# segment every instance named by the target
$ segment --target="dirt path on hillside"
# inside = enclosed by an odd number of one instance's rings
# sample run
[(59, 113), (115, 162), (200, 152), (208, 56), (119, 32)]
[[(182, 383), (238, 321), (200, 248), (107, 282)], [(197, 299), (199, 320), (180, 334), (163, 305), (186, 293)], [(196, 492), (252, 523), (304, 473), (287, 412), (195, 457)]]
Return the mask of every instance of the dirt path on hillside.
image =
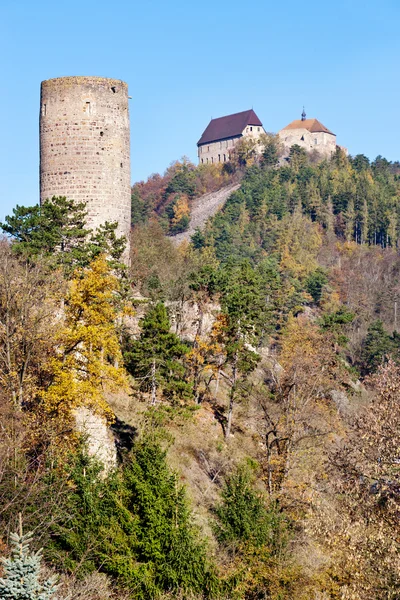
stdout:
[(240, 187), (240, 184), (232, 184), (217, 191), (206, 194), (194, 200), (192, 205), (190, 226), (188, 230), (184, 232), (171, 237), (170, 239), (177, 245), (185, 240), (189, 241), (196, 228), (202, 228), (205, 224), (208, 218), (214, 215), (225, 203), (230, 194), (235, 191)]

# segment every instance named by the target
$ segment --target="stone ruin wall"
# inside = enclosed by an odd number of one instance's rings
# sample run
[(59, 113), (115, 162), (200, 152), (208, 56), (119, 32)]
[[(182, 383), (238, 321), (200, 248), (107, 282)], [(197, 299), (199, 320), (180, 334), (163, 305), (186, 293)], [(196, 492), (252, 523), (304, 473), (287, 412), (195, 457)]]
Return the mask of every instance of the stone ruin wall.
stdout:
[(131, 222), (130, 151), (130, 134), (127, 84), (119, 80), (94, 77), (64, 77), (43, 81), (41, 85), (40, 130), (40, 202), (53, 196), (65, 196), (69, 199), (87, 202), (88, 226), (93, 229), (106, 221), (119, 221), (118, 233), (129, 238)]

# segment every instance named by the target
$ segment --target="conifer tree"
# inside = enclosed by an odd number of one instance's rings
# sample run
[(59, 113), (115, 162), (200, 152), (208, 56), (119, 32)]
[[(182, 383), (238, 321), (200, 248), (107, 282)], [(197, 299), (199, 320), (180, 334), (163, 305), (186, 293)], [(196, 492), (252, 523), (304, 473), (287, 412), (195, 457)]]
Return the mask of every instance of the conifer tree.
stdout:
[(229, 399), (225, 437), (229, 439), (232, 424), (233, 408), (237, 400), (244, 392), (243, 384), (247, 381), (247, 377), (256, 367), (259, 357), (252, 346), (257, 344), (263, 332), (268, 324), (269, 312), (266, 305), (265, 291), (262, 279), (247, 261), (241, 264), (228, 267), (225, 274), (225, 280), (222, 284), (223, 292), (221, 299), (223, 322), (221, 339), (226, 357), (226, 363), (230, 368), (231, 373), (227, 378), (230, 386)]
[(350, 199), (345, 213), (345, 236), (347, 241), (352, 241), (354, 233), (355, 220), (355, 216), (354, 203), (353, 199)]
[(87, 227), (86, 218), (87, 218), (86, 203), (72, 200), (62, 197), (53, 197), (51, 200), (47, 199), (43, 204), (30, 207), (17, 206), (13, 211), (13, 215), (5, 217), (5, 223), (0, 223), (0, 229), (12, 237), (12, 248), (15, 253), (33, 262), (40, 257), (45, 257), (52, 267), (62, 267), (66, 275), (70, 276), (77, 267), (84, 267), (101, 254), (105, 253), (111, 260), (113, 268), (119, 268), (121, 258), (126, 246), (126, 236), (117, 237), (116, 231), (118, 226), (117, 222), (107, 222), (93, 231)]
[(21, 516), (20, 523), (19, 532), (11, 534), (12, 553), (11, 557), (1, 559), (4, 570), (4, 577), (0, 579), (0, 597), (4, 600), (48, 600), (53, 597), (56, 589), (56, 578), (52, 577), (44, 581), (41, 581), (41, 551), (34, 553), (29, 552), (29, 546), (32, 541), (32, 533), (23, 534)]
[(138, 381), (141, 390), (151, 392), (152, 404), (156, 404), (158, 392), (161, 390), (164, 396), (170, 398), (190, 398), (192, 394), (192, 387), (190, 383), (185, 381), (185, 369), (180, 359), (189, 351), (189, 347), (182, 343), (176, 335), (170, 332), (170, 323), (166, 307), (160, 302), (148, 310), (147, 314), (141, 321), (142, 332), (139, 339), (132, 342), (125, 356), (125, 363), (128, 370)]

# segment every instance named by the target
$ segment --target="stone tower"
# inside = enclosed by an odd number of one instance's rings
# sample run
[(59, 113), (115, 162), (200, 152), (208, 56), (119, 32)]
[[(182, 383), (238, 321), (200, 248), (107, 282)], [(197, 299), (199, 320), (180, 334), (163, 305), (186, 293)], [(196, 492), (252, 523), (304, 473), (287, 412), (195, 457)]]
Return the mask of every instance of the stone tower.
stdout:
[(118, 80), (96, 77), (64, 77), (43, 81), (41, 85), (40, 130), (40, 202), (53, 196), (65, 196), (69, 199), (87, 202), (88, 226), (93, 229), (106, 221), (119, 221), (118, 233), (129, 238), (131, 217), (130, 160), (130, 133), (127, 83)]

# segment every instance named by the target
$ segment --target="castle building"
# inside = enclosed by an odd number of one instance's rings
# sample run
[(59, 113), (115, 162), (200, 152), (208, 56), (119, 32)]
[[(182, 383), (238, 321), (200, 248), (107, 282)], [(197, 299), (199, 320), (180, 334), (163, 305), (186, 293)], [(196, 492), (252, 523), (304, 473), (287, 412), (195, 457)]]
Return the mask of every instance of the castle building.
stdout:
[(315, 150), (328, 157), (332, 155), (336, 149), (336, 135), (324, 126), (321, 122), (314, 118), (307, 119), (304, 109), (300, 119), (292, 121), (288, 125), (278, 132), (278, 134), (284, 146), (288, 148), (296, 144), (308, 151)]
[(198, 152), (199, 164), (208, 164), (223, 163), (229, 161), (231, 152), (239, 140), (246, 137), (255, 139), (265, 132), (262, 123), (252, 109), (211, 120), (206, 128), (197, 144), (198, 148)]
[(127, 84), (120, 80), (95, 77), (62, 77), (41, 82), (40, 130), (40, 198), (41, 202), (53, 196), (65, 196), (69, 199), (87, 202), (88, 226), (93, 229), (107, 221), (118, 222), (118, 235), (125, 235), (129, 243), (131, 219), (130, 154), (130, 132)]

